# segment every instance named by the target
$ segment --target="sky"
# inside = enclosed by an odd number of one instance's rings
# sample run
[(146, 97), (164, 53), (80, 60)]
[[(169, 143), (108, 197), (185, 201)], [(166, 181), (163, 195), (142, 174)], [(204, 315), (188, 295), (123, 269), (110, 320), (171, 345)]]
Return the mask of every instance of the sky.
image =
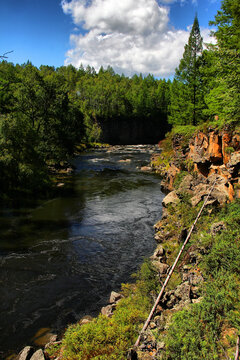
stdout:
[(146, 75), (150, 73), (159, 78), (167, 78), (172, 76), (182, 56), (185, 44), (188, 40), (190, 30), (196, 13), (198, 17), (202, 36), (206, 43), (214, 40), (209, 36), (210, 28), (208, 24), (214, 17), (221, 6), (221, 0), (61, 0), (0, 0), (0, 21), (1, 25), (0, 38), (0, 55), (10, 51), (14, 51), (8, 54), (8, 61), (21, 64), (31, 61), (35, 66), (46, 65), (58, 67), (64, 65), (72, 64), (77, 67), (91, 65), (98, 71), (101, 65), (105, 68), (110, 64), (117, 73), (131, 76), (135, 73)]

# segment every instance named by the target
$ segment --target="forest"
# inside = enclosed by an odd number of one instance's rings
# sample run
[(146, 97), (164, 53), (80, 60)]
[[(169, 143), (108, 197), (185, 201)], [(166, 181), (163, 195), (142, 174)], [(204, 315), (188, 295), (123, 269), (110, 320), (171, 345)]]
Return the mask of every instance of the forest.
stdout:
[(183, 56), (177, 69), (173, 81), (155, 78), (151, 75), (144, 77), (140, 74), (130, 78), (115, 73), (110, 66), (106, 69), (101, 67), (98, 73), (91, 67), (77, 69), (71, 65), (57, 68), (43, 65), (37, 68), (31, 62), (21, 65), (9, 63), (2, 55), (0, 65), (0, 174), (1, 200), (6, 201), (20, 194), (29, 197), (48, 193), (53, 181), (49, 169), (53, 166), (57, 169), (63, 161), (67, 161), (72, 157), (78, 145), (100, 142), (116, 143), (139, 142), (158, 142), (172, 126), (198, 126), (208, 121), (218, 127), (233, 126), (239, 122), (240, 46), (240, 6), (237, 0), (223, 0), (221, 9), (210, 24), (216, 26), (213, 35), (217, 41), (216, 45), (205, 45), (204, 49), (197, 16), (195, 18), (188, 42), (185, 46)]

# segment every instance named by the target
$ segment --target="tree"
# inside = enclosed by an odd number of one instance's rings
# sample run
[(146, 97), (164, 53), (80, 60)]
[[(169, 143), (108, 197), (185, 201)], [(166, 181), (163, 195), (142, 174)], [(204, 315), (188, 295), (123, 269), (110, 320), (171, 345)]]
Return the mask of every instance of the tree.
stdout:
[(217, 26), (217, 30), (213, 34), (217, 40), (217, 45), (211, 49), (211, 50), (214, 55), (214, 62), (212, 62), (212, 69), (215, 69), (213, 80), (212, 88), (206, 96), (206, 101), (211, 111), (211, 115), (215, 114), (219, 115), (220, 120), (222, 124), (226, 123), (238, 122), (240, 119), (240, 111), (239, 107), (240, 99), (240, 4), (238, 0), (223, 0), (222, 3), (221, 9), (215, 17), (215, 21), (211, 21), (209, 24)]
[[(202, 111), (205, 106), (204, 99), (204, 95), (202, 85), (201, 75), (199, 70), (200, 66), (200, 60), (203, 48), (202, 47), (202, 38), (200, 32), (199, 23), (196, 15), (194, 21), (187, 45), (185, 45), (183, 56), (178, 67), (175, 72), (175, 79), (179, 81), (184, 86), (178, 86), (179, 90), (178, 92), (176, 86), (174, 90), (177, 97), (174, 102), (174, 107), (170, 107), (170, 123), (178, 123), (183, 125), (190, 124), (196, 125), (197, 123), (201, 122), (203, 116)], [(183, 106), (185, 110), (182, 111)]]

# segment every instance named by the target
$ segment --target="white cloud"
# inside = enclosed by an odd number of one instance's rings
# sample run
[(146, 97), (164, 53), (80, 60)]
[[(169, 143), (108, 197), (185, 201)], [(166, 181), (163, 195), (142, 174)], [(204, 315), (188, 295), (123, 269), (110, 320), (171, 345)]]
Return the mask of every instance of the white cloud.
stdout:
[[(86, 30), (86, 34), (72, 34), (70, 38), (72, 45), (72, 49), (67, 52), (66, 65), (71, 63), (78, 68), (82, 62), (83, 66), (91, 65), (97, 70), (102, 66), (106, 67), (110, 64), (116, 72), (125, 74), (130, 76), (136, 72), (146, 74), (150, 73), (160, 77), (167, 77), (174, 73), (175, 68), (177, 67), (184, 50), (184, 44), (188, 41), (189, 31), (168, 29), (169, 15), (169, 8), (163, 5), (159, 5), (156, 0), (122, 0), (118, 2), (115, 0), (72, 0), (69, 2), (62, 0), (62, 7), (65, 13), (72, 15), (74, 22), (76, 26), (82, 27)], [(163, 0), (165, 4), (173, 2), (175, 0)]]

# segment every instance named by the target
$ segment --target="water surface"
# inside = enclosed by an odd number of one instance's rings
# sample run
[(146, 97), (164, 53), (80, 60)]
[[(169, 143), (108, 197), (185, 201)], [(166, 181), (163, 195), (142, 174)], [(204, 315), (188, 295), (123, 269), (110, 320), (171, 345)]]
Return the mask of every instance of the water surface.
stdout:
[(49, 328), (60, 333), (69, 324), (77, 321), (86, 314), (95, 315), (106, 302), (112, 290), (119, 290), (122, 282), (129, 281), (132, 273), (137, 270), (144, 257), (149, 256), (155, 247), (153, 225), (161, 217), (161, 202), (163, 195), (160, 190), (159, 179), (156, 175), (142, 172), (138, 168), (148, 163), (153, 148), (144, 146), (118, 147), (113, 151), (102, 150), (85, 153), (74, 160), (76, 172), (71, 178), (70, 191), (59, 197), (43, 203), (35, 209), (4, 210), (0, 214), (0, 329), (0, 349), (2, 355), (8, 350), (18, 350), (26, 344), (31, 344), (32, 337), (41, 328)]

